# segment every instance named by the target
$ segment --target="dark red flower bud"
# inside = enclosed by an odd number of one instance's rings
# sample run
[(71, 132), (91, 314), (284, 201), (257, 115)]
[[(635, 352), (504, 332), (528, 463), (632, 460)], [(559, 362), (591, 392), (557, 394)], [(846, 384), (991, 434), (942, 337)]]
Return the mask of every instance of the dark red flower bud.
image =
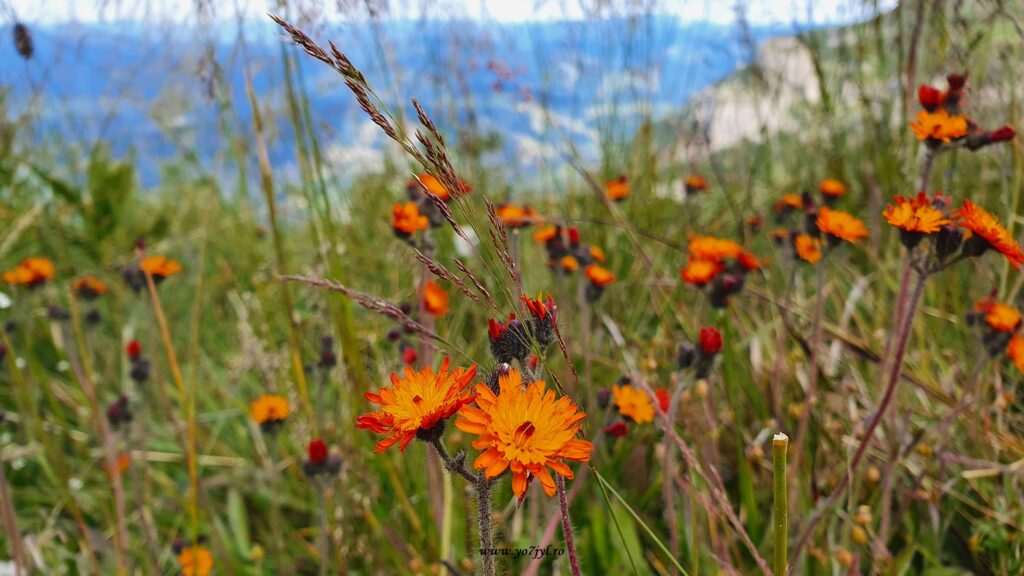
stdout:
[(658, 401), (659, 406), (662, 411), (668, 413), (670, 406), (671, 396), (667, 390), (663, 388), (658, 388), (655, 392), (656, 397)]
[(402, 347), (402, 359), (405, 365), (411, 365), (415, 363), (418, 359), (418, 354), (416, 350), (413, 346), (407, 344)]
[(129, 357), (133, 359), (137, 358), (141, 355), (142, 351), (141, 344), (136, 340), (132, 340), (127, 344), (126, 348), (126, 352)]
[(987, 140), (992, 143), (1012, 140), (1017, 135), (1013, 127), (1008, 126), (1004, 126), (987, 133)]
[(941, 91), (931, 86), (923, 84), (918, 87), (918, 98), (921, 105), (928, 111), (933, 111), (942, 103), (943, 95)]
[(963, 74), (951, 73), (946, 77), (950, 92), (951, 91), (958, 91), (962, 90), (966, 83), (967, 79), (967, 74)]
[(535, 355), (531, 355), (528, 360), (528, 364), (531, 371), (536, 371), (539, 363), (539, 357)]
[(568, 230), (568, 235), (570, 244), (574, 246), (579, 244), (580, 240), (580, 233), (577, 227), (569, 227)]
[(628, 426), (624, 421), (618, 421), (614, 423), (605, 427), (603, 431), (607, 434), (614, 437), (620, 437), (625, 436), (628, 432)]
[(328, 456), (328, 449), (324, 441), (318, 438), (310, 442), (308, 446), (308, 459), (311, 464), (317, 465), (325, 462)]
[(704, 355), (708, 356), (712, 356), (718, 353), (721, 349), (723, 344), (723, 340), (720, 332), (715, 327), (705, 327), (700, 330), (699, 339), (699, 346)]

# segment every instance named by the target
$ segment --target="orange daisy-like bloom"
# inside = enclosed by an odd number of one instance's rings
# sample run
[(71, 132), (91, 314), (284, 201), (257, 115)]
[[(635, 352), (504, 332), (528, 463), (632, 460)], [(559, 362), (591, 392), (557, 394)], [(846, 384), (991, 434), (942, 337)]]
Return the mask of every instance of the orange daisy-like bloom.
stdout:
[(628, 179), (626, 176), (621, 176), (616, 179), (609, 181), (605, 183), (605, 190), (608, 197), (614, 201), (621, 201), (628, 197), (630, 193), (630, 187)]
[(534, 222), (539, 216), (535, 210), (531, 207), (526, 205), (505, 204), (500, 206), (496, 210), (496, 217), (508, 228), (518, 228), (527, 226)]
[(918, 140), (927, 140), (947, 142), (968, 135), (968, 122), (965, 117), (957, 115), (951, 115), (944, 109), (940, 108), (934, 111), (923, 110), (918, 113), (915, 121), (911, 121), (910, 125)]
[(895, 204), (891, 204), (884, 210), (883, 215), (890, 224), (906, 232), (929, 234), (937, 232), (950, 221), (943, 212), (934, 207), (924, 192), (920, 192), (916, 197), (908, 199), (900, 195), (894, 197)]
[(602, 287), (614, 283), (616, 278), (614, 274), (604, 267), (594, 264), (590, 264), (585, 268), (584, 272), (586, 276), (592, 284)]
[(424, 230), (429, 227), (429, 223), (428, 219), (425, 215), (421, 215), (416, 204), (412, 202), (404, 203), (397, 202), (393, 205), (392, 214), (392, 227), (396, 234), (403, 236), (410, 236), (418, 231)]
[(449, 304), (449, 298), (447, 293), (439, 284), (429, 281), (425, 285), (423, 291), (423, 306), (426, 311), (433, 316), (438, 317), (442, 317), (448, 313), (450, 309)]
[(553, 225), (549, 225), (542, 228), (534, 233), (533, 238), (537, 243), (546, 243), (556, 238), (559, 233), (559, 228)]
[(566, 395), (558, 398), (553, 390), (545, 390), (545, 381), (533, 381), (524, 388), (519, 370), (513, 370), (498, 378), (499, 393), (495, 394), (489, 387), (481, 383), (476, 386), (475, 406), (467, 404), (461, 408), (455, 424), (461, 431), (479, 436), (472, 444), (473, 448), (484, 451), (474, 462), (472, 467), (485, 471), (486, 478), (495, 478), (508, 469), (513, 473), (512, 484), (513, 493), (521, 500), (524, 496), (530, 479), (537, 478), (548, 496), (555, 495), (556, 486), (548, 468), (567, 479), (573, 479), (573, 471), (562, 461), (567, 460), (587, 462), (594, 447), (590, 442), (575, 438), (586, 415)]
[(707, 183), (705, 178), (701, 175), (691, 175), (685, 179), (684, 184), (687, 192), (702, 192), (707, 190)]
[(212, 572), (214, 564), (213, 557), (210, 551), (205, 547), (198, 545), (183, 547), (177, 557), (183, 576), (209, 576)]
[(692, 259), (719, 262), (726, 258), (738, 258), (743, 251), (742, 247), (737, 243), (731, 240), (721, 239), (709, 236), (693, 236), (690, 240), (688, 248), (689, 255)]
[(1024, 256), (1018, 243), (993, 215), (969, 200), (964, 200), (964, 204), (957, 212), (958, 219), (957, 224), (971, 232), (986, 243), (987, 247), (994, 249), (1003, 254), (1017, 270), (1024, 261)]
[(803, 208), (803, 200), (799, 194), (785, 194), (777, 201), (772, 206), (773, 211), (778, 212), (786, 210), (795, 210)]
[(721, 262), (706, 260), (695, 259), (691, 258), (687, 263), (685, 267), (680, 270), (681, 279), (686, 283), (697, 286), (704, 286), (715, 278), (726, 267)]
[(52, 261), (48, 259), (40, 257), (30, 257), (25, 259), (15, 267), (3, 273), (3, 280), (11, 285), (20, 285), (28, 287), (35, 287), (44, 283), (54, 277), (55, 273), (55, 267)]
[(400, 451), (404, 451), (408, 444), (420, 433), (426, 434), (444, 420), (450, 417), (466, 404), (472, 401), (471, 391), (467, 388), (477, 371), (475, 364), (467, 369), (459, 368), (449, 372), (449, 359), (445, 358), (436, 374), (429, 365), (417, 372), (407, 367), (401, 379), (395, 372), (391, 376), (392, 386), (382, 388), (376, 393), (368, 392), (363, 395), (370, 402), (381, 406), (379, 410), (357, 417), (355, 427), (388, 436), (376, 444), (375, 453), (380, 453), (398, 442)]
[(798, 256), (805, 261), (812, 264), (816, 264), (822, 257), (820, 241), (807, 234), (801, 234), (795, 238), (795, 249)]
[(654, 407), (648, 395), (643, 391), (628, 385), (621, 386), (617, 385), (613, 385), (612, 390), (612, 402), (617, 408), (620, 414), (631, 419), (638, 424), (642, 424), (648, 422), (652, 422), (654, 417)]
[(156, 279), (161, 280), (181, 272), (183, 266), (178, 262), (164, 256), (149, 256), (142, 259), (138, 267), (144, 272), (152, 276)]
[(590, 257), (597, 262), (606, 262), (606, 257), (604, 251), (600, 248), (595, 246), (590, 246), (589, 251)]
[(107, 291), (107, 286), (103, 281), (95, 277), (87, 276), (73, 281), (72, 286), (73, 291), (80, 296), (87, 299), (92, 299), (102, 295)]
[(839, 197), (846, 194), (846, 187), (844, 183), (836, 179), (829, 178), (822, 180), (819, 184), (819, 192), (824, 195), (830, 197)]
[(565, 271), (570, 272), (574, 272), (579, 269), (579, 262), (575, 257), (567, 255), (561, 258), (560, 263), (561, 268)]
[(1022, 318), (1019, 312), (1013, 308), (1004, 304), (998, 303), (989, 303), (985, 310), (986, 314), (984, 319), (987, 325), (994, 330), (1001, 332), (1013, 332), (1020, 326)]
[(821, 232), (852, 243), (856, 243), (862, 238), (868, 237), (869, 233), (862, 222), (848, 213), (831, 209), (827, 207), (821, 207), (815, 224)]
[(250, 418), (258, 424), (262, 425), (282, 422), (290, 415), (290, 405), (286, 398), (278, 395), (262, 395), (250, 404)]
[(1007, 348), (1007, 354), (1020, 372), (1024, 373), (1024, 337), (1019, 334), (1015, 334), (1008, 343)]

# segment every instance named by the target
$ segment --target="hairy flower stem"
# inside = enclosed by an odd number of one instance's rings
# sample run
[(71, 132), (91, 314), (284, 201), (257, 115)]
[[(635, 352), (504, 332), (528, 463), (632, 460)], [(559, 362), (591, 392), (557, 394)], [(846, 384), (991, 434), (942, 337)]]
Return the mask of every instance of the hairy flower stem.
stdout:
[(476, 484), (476, 492), (478, 515), (479, 544), (482, 564), (481, 572), (482, 576), (497, 576), (497, 557), (493, 552), (492, 520), (491, 515), (491, 494), (493, 486), (493, 480), (486, 479), (481, 471)]
[(330, 550), (328, 538), (329, 534), (328, 518), (327, 514), (328, 504), (326, 495), (327, 489), (323, 483), (317, 482), (316, 488), (318, 505), (318, 550), (320, 557), (319, 576), (326, 576), (328, 573), (328, 568), (330, 564)]
[(555, 476), (556, 489), (558, 494), (562, 523), (562, 527), (569, 559), (572, 576), (580, 576), (581, 572), (575, 546), (568, 504), (565, 493), (565, 484), (564, 479), (561, 475), (557, 474)]
[(786, 573), (787, 565), (788, 523), (787, 465), (786, 459), (789, 439), (783, 432), (774, 436), (772, 445), (774, 486), (773, 493), (773, 513), (774, 539), (773, 570), (775, 575), (782, 576)]
[(433, 439), (430, 443), (435, 449), (445, 467), (449, 472), (458, 474), (472, 484), (480, 483), (480, 477), (473, 474), (466, 469), (464, 456), (459, 458), (452, 458), (440, 438)]

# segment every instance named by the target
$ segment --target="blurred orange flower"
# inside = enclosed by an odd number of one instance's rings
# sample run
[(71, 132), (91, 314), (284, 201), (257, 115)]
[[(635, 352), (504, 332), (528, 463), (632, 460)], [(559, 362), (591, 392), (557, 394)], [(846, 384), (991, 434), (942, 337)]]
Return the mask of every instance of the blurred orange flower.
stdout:
[(681, 279), (685, 282), (697, 286), (702, 286), (714, 279), (717, 274), (724, 270), (725, 266), (721, 263), (716, 261), (695, 259), (691, 258), (680, 272)]
[(392, 214), (393, 218), (392, 223), (392, 227), (396, 234), (407, 237), (419, 231), (427, 229), (429, 225), (428, 218), (420, 213), (416, 204), (412, 202), (404, 203), (397, 202), (393, 205)]
[(844, 183), (836, 179), (829, 178), (822, 180), (819, 184), (819, 190), (821, 194), (831, 197), (839, 197), (846, 194), (846, 187)]
[(628, 179), (624, 174), (615, 179), (609, 181), (605, 183), (605, 190), (608, 197), (609, 198), (614, 201), (621, 201), (627, 198), (630, 194), (630, 187)]
[(149, 274), (156, 280), (161, 280), (178, 273), (182, 270), (182, 265), (176, 261), (163, 256), (148, 256), (141, 260), (139, 267), (142, 271)]
[(803, 207), (803, 200), (799, 194), (785, 194), (777, 201), (772, 206), (773, 211), (780, 212), (785, 210), (802, 209)]
[(798, 256), (805, 261), (812, 264), (816, 264), (822, 257), (820, 241), (807, 234), (800, 234), (795, 240), (795, 248)]
[(684, 186), (687, 191), (691, 193), (696, 192), (702, 192), (707, 190), (707, 183), (704, 177), (698, 174), (694, 174), (687, 177), (684, 182)]
[(423, 306), (426, 311), (433, 316), (438, 317), (442, 317), (449, 312), (449, 298), (447, 292), (438, 284), (429, 280), (425, 285), (423, 291)]
[(643, 391), (628, 385), (613, 385), (612, 390), (612, 402), (622, 416), (627, 417), (631, 419), (638, 424), (642, 424), (648, 422), (652, 422), (654, 417), (654, 407), (648, 395)]
[(1024, 337), (1019, 334), (1015, 334), (1008, 343), (1007, 348), (1007, 354), (1020, 372), (1024, 373)]
[(104, 294), (107, 290), (106, 284), (101, 280), (92, 276), (87, 276), (73, 281), (72, 286), (73, 291), (82, 298), (89, 299), (93, 299)]
[(506, 228), (518, 228), (527, 226), (534, 222), (539, 216), (537, 212), (531, 207), (527, 205), (503, 204), (496, 209), (496, 216)]
[(561, 258), (560, 263), (561, 268), (565, 271), (570, 272), (574, 272), (579, 269), (579, 262), (575, 257), (567, 255)]
[(852, 243), (856, 243), (861, 239), (867, 237), (869, 233), (862, 222), (848, 213), (831, 209), (827, 207), (821, 207), (815, 224), (821, 232)]
[(968, 122), (965, 117), (957, 115), (951, 115), (944, 109), (940, 108), (934, 111), (923, 110), (918, 113), (915, 121), (911, 121), (910, 125), (918, 140), (929, 140), (946, 142), (966, 136), (968, 132)]
[(614, 282), (616, 278), (612, 272), (605, 268), (596, 264), (590, 264), (585, 268), (584, 272), (586, 276), (594, 285), (603, 287)]
[(738, 258), (743, 251), (742, 247), (737, 243), (731, 240), (717, 238), (709, 236), (695, 236), (690, 238), (688, 249), (689, 256), (693, 259), (720, 262), (726, 258)]
[(549, 225), (540, 229), (534, 233), (533, 238), (537, 243), (546, 243), (554, 239), (559, 233), (559, 228), (553, 225)]
[(594, 446), (590, 442), (575, 438), (586, 416), (566, 395), (556, 399), (554, 390), (545, 390), (545, 381), (538, 380), (524, 386), (518, 369), (498, 378), (499, 393), (495, 394), (486, 384), (476, 385), (475, 405), (466, 404), (460, 409), (455, 425), (464, 432), (476, 435), (471, 447), (484, 452), (473, 461), (473, 467), (484, 471), (486, 478), (495, 478), (507, 469), (512, 471), (512, 489), (517, 498), (522, 499), (532, 478), (538, 479), (547, 495), (552, 496), (556, 490), (555, 482), (547, 468), (567, 479), (573, 479), (573, 472), (562, 460), (585, 462), (589, 460)]
[(193, 545), (182, 548), (177, 557), (177, 560), (183, 576), (210, 576), (213, 570), (214, 563), (212, 553), (206, 548), (199, 545)]
[(280, 422), (284, 421), (290, 414), (290, 407), (286, 398), (278, 395), (262, 395), (250, 404), (250, 418), (258, 424), (262, 425)]
[(35, 287), (44, 283), (54, 277), (55, 269), (53, 262), (48, 259), (40, 257), (30, 257), (25, 259), (15, 267), (3, 273), (3, 280), (9, 284), (14, 285), (20, 285), (28, 287)]

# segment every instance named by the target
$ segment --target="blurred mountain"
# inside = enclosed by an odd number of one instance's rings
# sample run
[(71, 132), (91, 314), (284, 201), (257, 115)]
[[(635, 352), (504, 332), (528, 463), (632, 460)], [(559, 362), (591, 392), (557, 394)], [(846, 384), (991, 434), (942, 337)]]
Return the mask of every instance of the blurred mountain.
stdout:
[[(409, 98), (417, 98), (445, 131), (485, 148), (485, 159), (513, 170), (533, 170), (572, 147), (589, 159), (598, 157), (602, 146), (631, 137), (641, 120), (666, 116), (682, 108), (694, 95), (748, 64), (763, 40), (794, 31), (775, 27), (736, 28), (653, 16), (645, 19), (527, 23), (403, 21), (335, 25), (307, 31), (319, 41), (333, 40), (365, 74), (391, 108), (411, 119)], [(31, 28), (36, 52), (29, 62), (21, 60), (10, 41), (0, 46), (0, 85), (9, 86), (14, 113), (34, 115), (37, 139), (62, 149), (85, 149), (99, 139), (110, 142), (115, 155), (135, 154), (148, 184), (156, 180), (162, 162), (186, 156), (213, 170), (231, 172), (222, 161), (229, 153), (219, 130), (250, 130), (245, 84), (249, 73), (261, 102), (278, 113), (271, 124), (272, 158), (279, 171), (295, 175), (294, 146), (286, 118), (282, 35), (271, 24), (231, 23), (214, 30), (112, 23), (101, 25), (66, 24)], [(335, 71), (302, 55), (296, 73), (310, 101), (312, 116), (333, 167), (345, 174), (381, 160), (388, 143), (358, 108)], [(217, 91), (234, 99), (235, 112), (218, 116)]]

